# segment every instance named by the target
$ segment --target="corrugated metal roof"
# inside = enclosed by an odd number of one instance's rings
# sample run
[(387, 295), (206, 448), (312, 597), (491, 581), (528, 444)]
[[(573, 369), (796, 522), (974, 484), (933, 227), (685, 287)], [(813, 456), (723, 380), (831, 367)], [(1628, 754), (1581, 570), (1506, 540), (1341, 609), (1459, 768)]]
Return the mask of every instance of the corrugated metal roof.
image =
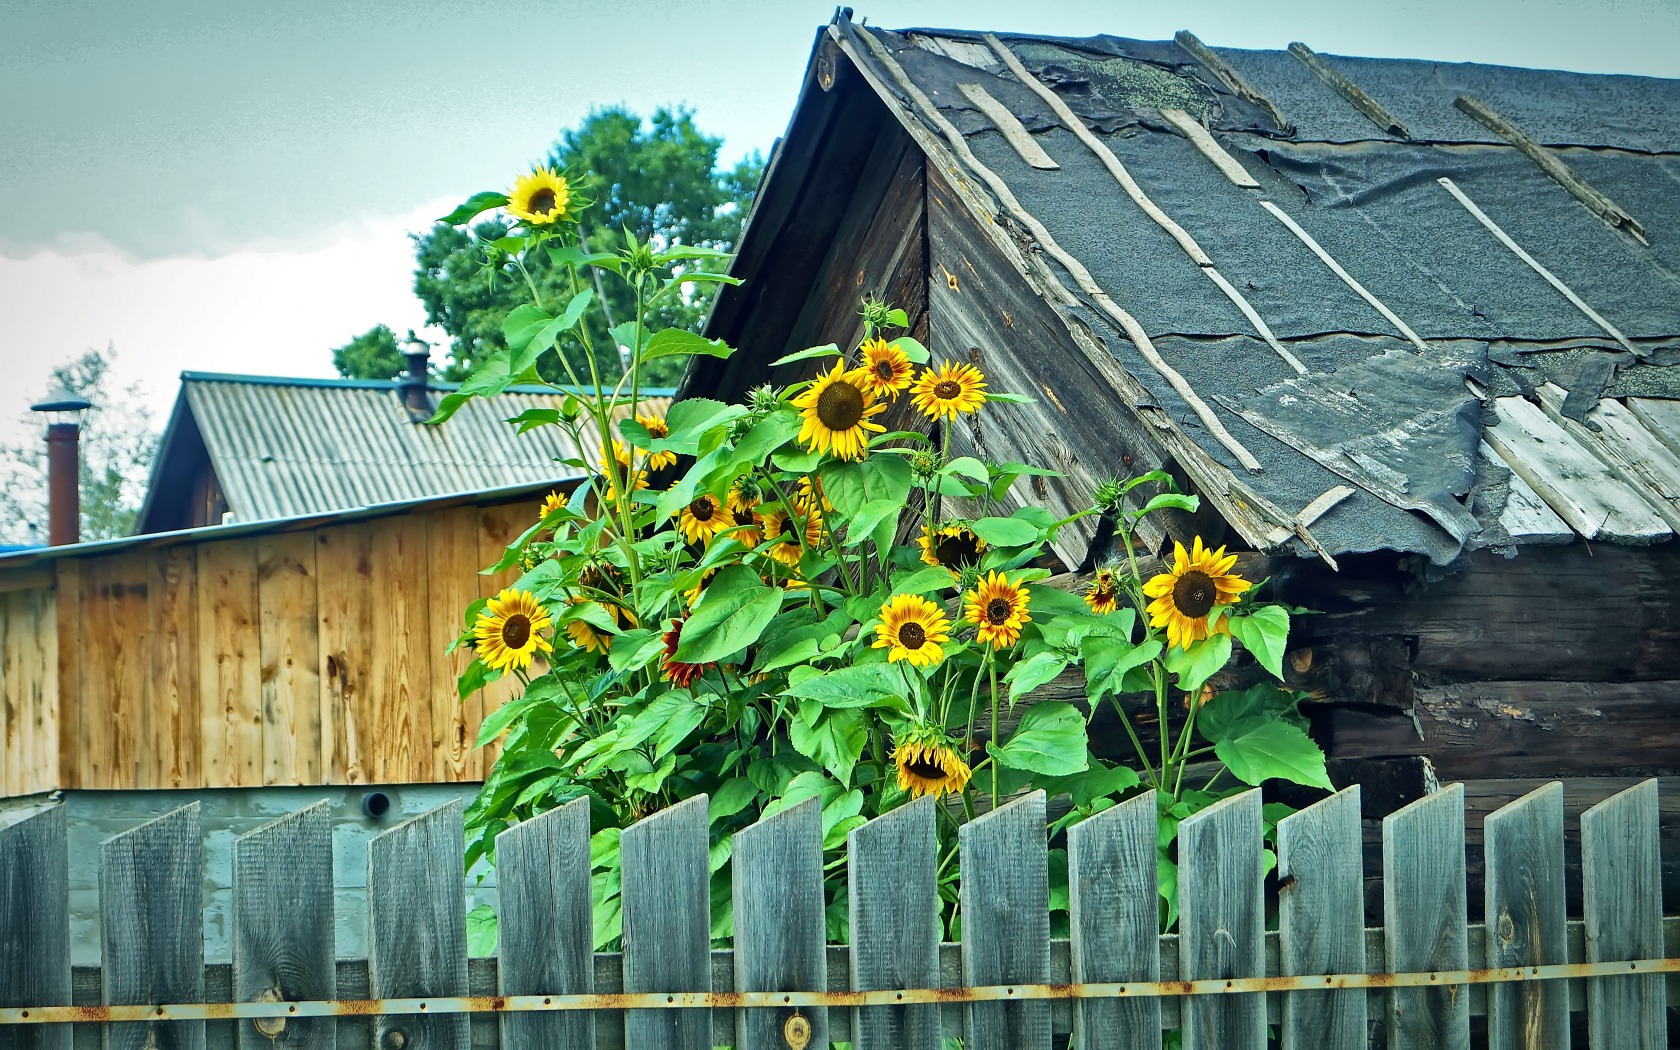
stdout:
[[(541, 427), (521, 435), (505, 421), (533, 408), (560, 408), (564, 394), (527, 388), (468, 402), (447, 422), (436, 426), (412, 423), (394, 383), (339, 383), (189, 373), (183, 376), (183, 400), (197, 424), (228, 505), (237, 521), (276, 519), (571, 478), (581, 471), (560, 461), (571, 457), (587, 459), (558, 427)], [(648, 401), (662, 411), (670, 400), (663, 396)], [(434, 383), (434, 395), (454, 387)]]

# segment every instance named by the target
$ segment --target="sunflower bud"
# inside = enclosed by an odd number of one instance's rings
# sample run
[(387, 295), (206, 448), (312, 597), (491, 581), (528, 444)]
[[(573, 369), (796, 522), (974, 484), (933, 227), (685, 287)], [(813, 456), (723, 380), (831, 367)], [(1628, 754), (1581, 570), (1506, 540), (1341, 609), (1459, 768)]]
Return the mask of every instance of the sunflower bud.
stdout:
[(1106, 513), (1112, 513), (1119, 509), (1124, 496), (1125, 490), (1123, 482), (1118, 478), (1111, 477), (1098, 485), (1093, 496), (1094, 505), (1100, 510)]
[(780, 405), (781, 401), (779, 394), (771, 384), (765, 384), (752, 389), (748, 396), (748, 407), (755, 413), (761, 414), (773, 411)]
[(957, 585), (960, 593), (966, 593), (976, 590), (983, 575), (976, 564), (970, 564), (962, 567), (957, 573)]
[(936, 476), (945, 465), (943, 458), (938, 451), (930, 448), (922, 448), (913, 452), (909, 459), (910, 466), (913, 474), (916, 478), (925, 482)]
[(870, 296), (864, 299), (860, 311), (867, 330), (873, 332), (885, 327), (890, 323), (888, 319), (891, 309), (890, 304)]

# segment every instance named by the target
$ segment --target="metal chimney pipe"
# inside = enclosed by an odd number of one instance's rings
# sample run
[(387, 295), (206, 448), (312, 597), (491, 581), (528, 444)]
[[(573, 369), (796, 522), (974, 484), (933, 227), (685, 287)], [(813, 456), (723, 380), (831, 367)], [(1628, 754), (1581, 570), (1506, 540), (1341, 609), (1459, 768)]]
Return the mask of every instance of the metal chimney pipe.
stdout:
[(411, 348), (403, 352), (407, 362), (407, 370), (397, 381), (398, 395), (412, 421), (421, 422), (431, 417), (434, 411), (428, 391), (429, 377), (429, 346), (418, 340), (412, 340), (409, 344)]
[(46, 433), (48, 449), (48, 493), (49, 543), (54, 546), (79, 543), (79, 432), (83, 413), (92, 406), (87, 400), (61, 390), (51, 397), (32, 406), (32, 410), (47, 414), (49, 421)]

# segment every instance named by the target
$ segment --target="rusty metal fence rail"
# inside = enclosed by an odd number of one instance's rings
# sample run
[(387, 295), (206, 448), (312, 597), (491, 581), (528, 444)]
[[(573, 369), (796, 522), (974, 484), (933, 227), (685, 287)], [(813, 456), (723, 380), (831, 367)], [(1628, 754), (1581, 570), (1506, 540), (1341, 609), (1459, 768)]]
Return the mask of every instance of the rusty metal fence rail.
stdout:
[(1284, 1048), (1365, 1046), (1374, 1021), (1392, 1048), (1469, 1046), (1471, 1014), (1485, 1014), (1489, 1047), (1568, 1047), (1572, 1013), (1584, 1010), (1589, 1047), (1666, 1046), (1666, 979), (1680, 964), (1664, 946), (1656, 785), (1653, 780), (1614, 797), (1582, 815), (1584, 921), (1570, 924), (1564, 911), (1562, 787), (1553, 783), (1491, 815), (1485, 824), (1486, 927), (1467, 923), (1462, 792), (1453, 786), (1388, 817), (1383, 826), (1384, 928), (1364, 929), (1357, 788), (1286, 819), (1279, 828), (1277, 930), (1266, 931), (1259, 794), (1238, 795), (1182, 823), (1179, 934), (1158, 935), (1154, 799), (1144, 795), (1075, 826), (1068, 835), (1070, 937), (1051, 940), (1043, 795), (1031, 795), (964, 826), (961, 841), (963, 944), (938, 943), (932, 800), (916, 802), (854, 830), (847, 841), (851, 945), (825, 944), (821, 819), (815, 800), (775, 815), (733, 837), (734, 949), (712, 951), (707, 799), (690, 799), (623, 832), (624, 953), (593, 953), (588, 808), (578, 802), (505, 832), (500, 840), (501, 934), (498, 960), (467, 960), (460, 874), (461, 810), (457, 802), (393, 828), (369, 845), (370, 958), (363, 964), (334, 959), (330, 828), (324, 806), (309, 807), (236, 842), (232, 967), (204, 966), (199, 892), (202, 855), (197, 809), (189, 806), (110, 840), (101, 849), (102, 965), (73, 979), (68, 954), (67, 858), (63, 810), (52, 806), (0, 830), (0, 1048), (371, 1047), (393, 1050), (466, 1050), (471, 1047), (823, 1048), (844, 1039), (856, 1050), (941, 1048), (945, 1036), (961, 1036), (965, 1048), (1051, 1049), (1070, 1035), (1081, 1049), (1160, 1047), (1163, 1029), (1178, 1028), (1185, 1048), (1264, 1047), (1269, 1024)]

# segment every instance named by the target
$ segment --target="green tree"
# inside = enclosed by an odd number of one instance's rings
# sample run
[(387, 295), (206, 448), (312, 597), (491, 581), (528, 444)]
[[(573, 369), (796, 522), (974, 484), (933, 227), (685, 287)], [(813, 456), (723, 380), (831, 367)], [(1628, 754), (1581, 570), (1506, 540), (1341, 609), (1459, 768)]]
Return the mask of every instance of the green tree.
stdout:
[[(109, 373), (116, 354), (109, 346), (104, 351), (91, 350), (53, 369), (47, 390), (63, 389), (88, 401), (94, 406), (86, 412), (82, 425), (80, 475), (81, 539), (87, 541), (125, 536), (132, 532), (160, 438), (139, 384), (117, 389)], [(12, 543), (46, 543), (47, 514), (46, 449), (39, 416), (28, 420), (31, 437), (11, 446), (0, 447), (0, 540)]]
[(342, 377), (369, 379), (392, 379), (406, 371), (406, 361), (390, 328), (381, 323), (333, 351), (332, 358), (334, 367)]
[[(593, 251), (611, 250), (621, 243), (624, 228), (659, 247), (679, 243), (731, 251), (762, 172), (762, 159), (756, 152), (729, 169), (716, 167), (721, 139), (703, 134), (694, 124), (692, 110), (661, 108), (647, 121), (621, 106), (593, 111), (577, 128), (564, 131), (544, 162), (560, 170), (593, 173), (577, 192), (591, 200), (578, 226)], [(503, 348), (502, 321), (512, 308), (533, 299), (524, 274), (494, 243), (508, 232), (508, 223), (493, 218), (475, 225), (470, 233), (441, 223), (416, 238), (415, 291), (427, 307), (428, 319), (451, 336), (445, 378), (462, 379), (482, 356)], [(615, 282), (597, 289), (606, 298), (606, 317), (589, 314), (591, 341), (604, 376), (618, 376), (622, 366), (607, 327), (635, 316), (631, 293)], [(716, 287), (690, 284), (688, 296), (657, 307), (647, 320), (651, 328), (677, 327), (700, 330)], [(550, 305), (570, 292), (571, 270), (549, 268), (544, 258), (532, 258), (525, 263), (539, 300)], [(650, 384), (674, 383), (680, 374), (678, 359), (669, 359), (645, 375)], [(543, 367), (558, 369), (551, 357)]]

